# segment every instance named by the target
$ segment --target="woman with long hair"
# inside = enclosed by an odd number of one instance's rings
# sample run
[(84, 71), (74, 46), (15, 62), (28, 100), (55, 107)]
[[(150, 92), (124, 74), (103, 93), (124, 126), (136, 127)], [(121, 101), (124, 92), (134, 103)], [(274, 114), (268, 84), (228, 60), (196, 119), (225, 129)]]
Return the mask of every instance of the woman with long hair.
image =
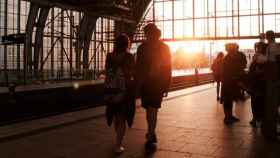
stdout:
[(115, 153), (121, 153), (125, 150), (122, 144), (126, 129), (126, 121), (129, 127), (133, 126), (132, 125), (135, 111), (135, 98), (132, 92), (133, 88), (134, 77), (134, 73), (135, 61), (133, 55), (129, 53), (130, 42), (129, 38), (126, 34), (122, 34), (116, 38), (114, 51), (112, 53), (108, 53), (106, 59), (106, 63), (105, 67), (106, 71), (105, 86), (105, 102), (107, 103), (106, 112), (107, 123), (109, 126), (114, 122), (115, 131), (116, 133), (116, 144)]
[(212, 65), (211, 64), (211, 69), (213, 72), (214, 80), (217, 84), (216, 90), (217, 94), (217, 100), (220, 100), (221, 96), (220, 98), (220, 90), (222, 77), (221, 72), (222, 74), (222, 64), (224, 56), (223, 52), (219, 52)]

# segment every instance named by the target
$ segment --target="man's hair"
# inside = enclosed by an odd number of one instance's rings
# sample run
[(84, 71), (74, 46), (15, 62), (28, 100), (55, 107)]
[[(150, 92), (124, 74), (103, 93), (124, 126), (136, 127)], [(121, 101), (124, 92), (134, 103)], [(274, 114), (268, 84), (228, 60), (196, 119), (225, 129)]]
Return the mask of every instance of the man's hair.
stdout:
[(231, 48), (235, 48), (238, 49), (239, 48), (238, 44), (234, 43), (226, 43), (225, 46), (226, 50)]
[(275, 35), (274, 31), (270, 30), (266, 31), (266, 34), (265, 35), (268, 40), (268, 38), (271, 39), (275, 39)]
[(143, 29), (145, 33), (152, 31), (158, 30), (158, 27), (153, 23), (149, 23), (143, 28), (145, 29)]
[(143, 28), (145, 29), (143, 29), (145, 34), (150, 33), (157, 37), (158, 38), (160, 38), (161, 34), (161, 32), (159, 28), (153, 23), (149, 23)]

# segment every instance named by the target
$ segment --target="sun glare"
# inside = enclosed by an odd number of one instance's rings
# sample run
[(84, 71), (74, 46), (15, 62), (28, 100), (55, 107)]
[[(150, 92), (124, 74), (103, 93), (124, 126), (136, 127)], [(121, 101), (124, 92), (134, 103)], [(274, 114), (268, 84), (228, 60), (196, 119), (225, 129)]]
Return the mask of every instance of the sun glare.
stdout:
[(172, 53), (176, 52), (177, 50), (181, 49), (185, 52), (184, 53), (190, 54), (197, 53), (205, 52), (203, 50), (204, 46), (199, 43), (195, 42), (191, 41), (193, 42), (165, 42), (168, 44), (170, 48)]

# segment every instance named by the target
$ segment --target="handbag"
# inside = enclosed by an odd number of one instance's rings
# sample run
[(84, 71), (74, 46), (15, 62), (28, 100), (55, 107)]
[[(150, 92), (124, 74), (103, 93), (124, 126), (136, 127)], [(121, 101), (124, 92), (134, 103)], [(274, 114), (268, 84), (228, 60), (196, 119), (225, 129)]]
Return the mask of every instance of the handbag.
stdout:
[(116, 66), (118, 67), (113, 67), (109, 68), (106, 70), (106, 74), (104, 86), (105, 93), (104, 95), (104, 99), (105, 103), (110, 104), (118, 104), (125, 100), (125, 95), (126, 85), (125, 76), (123, 70), (121, 66)]

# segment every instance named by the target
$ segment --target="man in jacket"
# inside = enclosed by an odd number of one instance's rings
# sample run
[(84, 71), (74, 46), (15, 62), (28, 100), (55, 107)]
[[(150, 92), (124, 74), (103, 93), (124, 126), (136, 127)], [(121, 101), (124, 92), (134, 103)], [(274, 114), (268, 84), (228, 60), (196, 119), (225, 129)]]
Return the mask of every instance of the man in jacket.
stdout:
[(226, 50), (228, 53), (225, 57), (223, 62), (222, 71), (222, 97), (224, 109), (225, 118), (224, 119), (224, 123), (228, 125), (233, 123), (237, 121), (239, 121), (239, 119), (234, 116), (233, 115), (232, 111), (233, 105), (233, 101), (237, 101), (240, 97), (240, 87), (239, 89), (240, 81), (240, 76), (243, 72), (244, 71), (244, 67), (242, 63), (242, 57), (239, 55), (238, 50), (238, 45), (234, 43), (229, 43), (227, 44), (226, 45)]
[(146, 137), (147, 141), (145, 145), (146, 149), (152, 149), (156, 147), (157, 139), (155, 132), (157, 120), (157, 116), (158, 110), (161, 106), (162, 98), (167, 95), (170, 83), (171, 77), (171, 55), (169, 47), (160, 40), (161, 32), (154, 23), (148, 23), (144, 28), (144, 32), (147, 39), (139, 46), (137, 50), (136, 73), (136, 78), (138, 90), (140, 94), (142, 103), (142, 107), (144, 107), (146, 111), (146, 116), (148, 127), (148, 131)]

